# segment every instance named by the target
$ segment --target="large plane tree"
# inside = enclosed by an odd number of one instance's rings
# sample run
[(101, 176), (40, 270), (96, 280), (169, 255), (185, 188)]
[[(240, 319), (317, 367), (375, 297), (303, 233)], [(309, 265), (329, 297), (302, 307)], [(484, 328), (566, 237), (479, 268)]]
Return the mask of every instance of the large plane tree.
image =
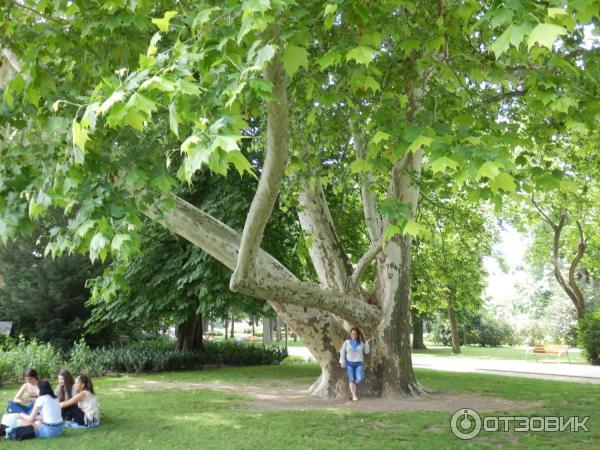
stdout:
[[(0, 111), (3, 139), (0, 150), (0, 232), (4, 239), (31, 228), (32, 222), (49, 207), (64, 209), (69, 225), (52, 230), (47, 252), (88, 251), (92, 258), (127, 257), (139, 246), (142, 215), (152, 218), (204, 250), (232, 270), (231, 290), (266, 300), (305, 342), (323, 370), (311, 389), (315, 395), (344, 396), (344, 373), (337, 367), (338, 350), (351, 325), (360, 326), (373, 341), (365, 388), (373, 396), (422, 393), (412, 370), (409, 335), (412, 238), (424, 229), (415, 219), (421, 177), (441, 172), (452, 174), (454, 189), (465, 190), (473, 201), (492, 201), (500, 208), (503, 194), (516, 196), (522, 187), (512, 176), (515, 148), (526, 146), (536, 135), (524, 136), (511, 111), (525, 111), (538, 123), (559, 127), (570, 110), (577, 110), (581, 121), (594, 130), (597, 75), (585, 70), (595, 51), (582, 45), (586, 25), (598, 19), (598, 5), (592, 1), (564, 2), (472, 1), (306, 1), (280, 0), (216, 1), (20, 0), (1, 5), (3, 102)], [(189, 182), (203, 166), (224, 177), (232, 166), (244, 176), (257, 176), (259, 182), (241, 235), (193, 204), (172, 194), (176, 184)], [(297, 206), (318, 282), (300, 279), (260, 247), (264, 230), (278, 197)], [(362, 202), (363, 217), (340, 228), (328, 205), (327, 191), (356, 196)], [(361, 238), (368, 248), (363, 254), (348, 252), (339, 229)], [(263, 153), (261, 164), (243, 157), (239, 143), (246, 138)]]

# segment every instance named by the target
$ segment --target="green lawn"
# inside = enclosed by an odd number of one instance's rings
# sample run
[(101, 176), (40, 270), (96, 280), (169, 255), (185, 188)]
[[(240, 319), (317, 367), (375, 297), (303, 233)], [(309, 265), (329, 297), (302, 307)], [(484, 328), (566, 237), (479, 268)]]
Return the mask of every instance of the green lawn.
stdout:
[[(102, 411), (102, 425), (96, 430), (67, 430), (65, 436), (54, 439), (1, 444), (8, 449), (201, 449), (315, 449), (348, 448), (374, 449), (421, 448), (426, 449), (470, 447), (475, 448), (505, 447), (518, 448), (597, 448), (600, 441), (600, 385), (534, 380), (526, 378), (416, 370), (420, 382), (430, 388), (443, 391), (473, 392), (508, 399), (540, 402), (540, 406), (528, 411), (526, 415), (589, 415), (589, 433), (483, 433), (472, 441), (461, 441), (452, 435), (449, 428), (451, 413), (447, 412), (360, 412), (360, 401), (352, 411), (326, 410), (259, 412), (247, 411), (248, 399), (244, 394), (244, 384), (276, 386), (294, 384), (308, 385), (320, 373), (317, 364), (285, 364), (281, 366), (211, 369), (200, 371), (117, 377), (105, 377), (95, 380)], [(229, 393), (203, 389), (122, 390), (131, 381), (217, 382), (239, 384), (239, 392)], [(0, 389), (2, 398), (12, 397), (15, 387)], [(505, 411), (519, 416), (519, 411)]]
[[(461, 347), (461, 353), (457, 355), (452, 355), (451, 347), (426, 344), (427, 350), (412, 351), (416, 354), (422, 354), (434, 356), (444, 356), (477, 358), (490, 359), (499, 359), (526, 360), (525, 349), (516, 347), (483, 347), (471, 345), (466, 345)], [(583, 356), (579, 351), (574, 353), (570, 353), (569, 357), (572, 363), (579, 363), (583, 364), (587, 363)], [(551, 362), (558, 362), (556, 355), (537, 355), (538, 361)], [(535, 362), (536, 358), (532, 353), (526, 358), (530, 361)], [(568, 363), (566, 356), (561, 356), (561, 363)]]

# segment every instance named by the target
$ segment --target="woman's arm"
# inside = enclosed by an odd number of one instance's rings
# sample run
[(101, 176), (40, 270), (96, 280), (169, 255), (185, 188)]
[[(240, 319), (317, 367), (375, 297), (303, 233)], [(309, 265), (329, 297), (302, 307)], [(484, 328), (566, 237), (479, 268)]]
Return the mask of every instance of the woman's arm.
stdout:
[(13, 400), (14, 402), (18, 403), (23, 404), (23, 402), (21, 398), (26, 388), (26, 384), (23, 384), (15, 396)]
[(346, 349), (347, 341), (345, 340), (340, 351), (340, 360), (339, 362), (341, 367), (344, 368), (345, 368), (346, 362)]
[(370, 347), (369, 340), (366, 340), (364, 345), (364, 349), (363, 350), (364, 354), (369, 354), (370, 350)]
[(28, 415), (24, 413), (20, 413), (19, 418), (26, 422), (30, 424), (35, 420), (39, 412), (40, 408), (37, 404), (33, 409), (30, 415)]
[(79, 392), (79, 393), (69, 399), (69, 400), (61, 402), (60, 405), (61, 408), (65, 408), (77, 403), (82, 400), (83, 400), (84, 396), (84, 392)]

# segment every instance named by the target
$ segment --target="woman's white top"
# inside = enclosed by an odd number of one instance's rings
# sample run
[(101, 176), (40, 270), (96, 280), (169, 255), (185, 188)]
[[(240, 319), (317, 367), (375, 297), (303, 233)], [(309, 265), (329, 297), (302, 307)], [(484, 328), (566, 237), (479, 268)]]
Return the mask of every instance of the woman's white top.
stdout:
[(84, 412), (86, 424), (99, 423), (100, 417), (99, 405), (95, 395), (88, 391), (81, 391), (84, 395), (83, 399), (78, 402), (78, 407)]
[(39, 414), (42, 418), (42, 422), (46, 424), (60, 424), (63, 420), (61, 414), (61, 408), (58, 399), (53, 397), (49, 395), (44, 395), (37, 398), (34, 404), (34, 408), (39, 407)]
[(346, 361), (355, 362), (364, 362), (363, 353), (368, 354), (370, 350), (369, 342), (360, 342), (357, 348), (353, 348), (351, 344), (351, 340), (345, 340), (340, 351), (340, 363), (345, 365)]

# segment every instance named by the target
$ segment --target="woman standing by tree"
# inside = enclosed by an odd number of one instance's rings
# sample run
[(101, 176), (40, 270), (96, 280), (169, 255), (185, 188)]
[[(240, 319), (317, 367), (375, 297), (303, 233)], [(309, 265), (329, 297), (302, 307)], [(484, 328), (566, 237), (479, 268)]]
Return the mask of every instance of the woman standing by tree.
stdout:
[(340, 367), (346, 369), (347, 377), (350, 391), (352, 395), (352, 400), (357, 402), (356, 388), (364, 379), (364, 354), (368, 354), (370, 350), (369, 340), (363, 342), (360, 332), (358, 328), (352, 328), (350, 332), (350, 339), (345, 340), (340, 351)]

